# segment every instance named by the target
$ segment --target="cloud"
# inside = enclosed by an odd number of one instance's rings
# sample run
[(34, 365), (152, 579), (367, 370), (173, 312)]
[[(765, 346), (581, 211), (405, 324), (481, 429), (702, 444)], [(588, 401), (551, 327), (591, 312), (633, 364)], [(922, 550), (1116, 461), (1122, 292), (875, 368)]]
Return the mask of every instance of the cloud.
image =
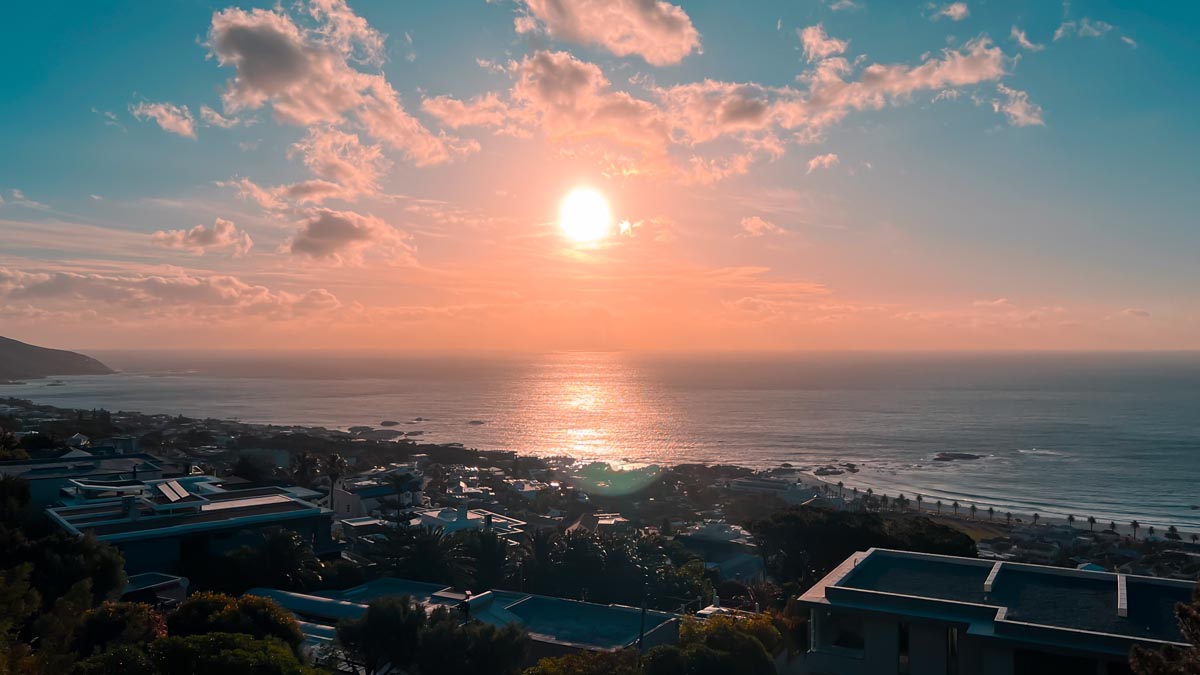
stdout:
[(1029, 40), (1024, 30), (1022, 30), (1013, 25), (1010, 35), (1013, 40), (1023, 49), (1034, 52), (1042, 51), (1046, 46), (1034, 43)]
[(206, 125), (228, 129), (243, 124), (247, 124), (250, 122), (232, 117), (225, 117), (207, 105), (201, 105), (200, 110), (200, 118)]
[(153, 119), (164, 131), (191, 138), (195, 138), (194, 120), (190, 111), (186, 105), (179, 105), (163, 102), (142, 102), (130, 106), (130, 113), (139, 120)]
[(810, 174), (817, 169), (827, 169), (839, 163), (839, 158), (837, 154), (833, 153), (828, 153), (811, 158), (807, 164), (807, 173)]
[(398, 94), (381, 74), (360, 71), (350, 63), (375, 64), (382, 58), (382, 35), (372, 29), (340, 0), (317, 0), (308, 4), (309, 14), (320, 22), (313, 30), (304, 29), (282, 10), (228, 8), (213, 15), (207, 43), (218, 64), (236, 70), (222, 97), (226, 114), (270, 106), (277, 121), (301, 126), (341, 125), (353, 116), (372, 137), (403, 153), (409, 161), (419, 166), (443, 163), (478, 149), (474, 143), (430, 131), (404, 109)]
[(414, 249), (409, 243), (409, 236), (376, 217), (353, 212), (317, 209), (310, 212), (286, 247), (293, 254), (316, 259), (332, 260), (336, 262), (360, 263), (368, 247), (372, 252), (382, 254), (392, 262), (405, 262), (410, 260)]
[(848, 48), (848, 41), (832, 38), (827, 35), (822, 23), (797, 30), (797, 34), (801, 41), (806, 59), (811, 62), (842, 54)]
[(233, 222), (222, 218), (216, 218), (212, 228), (199, 224), (187, 230), (156, 231), (152, 236), (152, 240), (158, 245), (173, 249), (188, 250), (199, 256), (209, 251), (229, 249), (235, 257), (246, 255), (254, 244), (248, 233), (238, 230)]
[(863, 8), (862, 3), (857, 2), (854, 0), (827, 0), (829, 7), (832, 11), (837, 11), (858, 10)]
[(0, 309), (18, 307), (20, 302), (32, 302), (42, 311), (78, 311), (81, 306), (93, 307), (100, 305), (122, 311), (125, 315), (146, 318), (166, 317), (220, 321), (246, 316), (276, 319), (288, 319), (307, 314), (332, 310), (341, 305), (336, 297), (325, 289), (315, 289), (299, 293), (281, 291), (245, 282), (233, 276), (196, 274), (174, 269), (160, 273), (83, 273), (64, 271), (28, 271), (0, 267)]
[(100, 110), (94, 107), (91, 107), (91, 112), (101, 116), (106, 126), (112, 126), (117, 128), (124, 132), (126, 131), (125, 127), (120, 123), (118, 117), (114, 112), (106, 110)]
[[(745, 172), (754, 161), (782, 156), (788, 144), (811, 142), (851, 112), (906, 103), (916, 92), (948, 90), (997, 80), (1006, 74), (1007, 58), (987, 37), (978, 38), (961, 47), (926, 57), (919, 65), (869, 64), (852, 77), (858, 66), (841, 57), (824, 58), (798, 78), (803, 88), (708, 80), (665, 87), (645, 86), (649, 96), (644, 98), (615, 88), (599, 67), (564, 52), (538, 51), (507, 67), (514, 84), (506, 93), (488, 93), (466, 101), (443, 96), (426, 99), (423, 109), (449, 126), (484, 126), (499, 134), (540, 134), (553, 144), (596, 159), (608, 175), (668, 176), (684, 182), (708, 182)], [(705, 154), (708, 142), (731, 139), (742, 146), (741, 150), (716, 156)]]
[(1001, 112), (1005, 114), (1010, 124), (1014, 126), (1044, 126), (1043, 113), (1041, 106), (1030, 101), (1026, 92), (1010, 88), (1001, 83), (997, 83), (997, 91), (1006, 97), (1004, 100), (993, 100), (993, 109), (997, 112)]
[(327, 127), (317, 127), (309, 130), (305, 138), (292, 146), (291, 152), (301, 156), (305, 165), (316, 176), (336, 183), (342, 187), (344, 194), (353, 195), (372, 193), (378, 189), (378, 179), (391, 167), (379, 145), (363, 145), (358, 135)]
[(955, 2), (944, 6), (932, 17), (935, 19), (946, 17), (956, 22), (961, 21), (968, 17), (970, 13), (966, 2)]
[(740, 224), (742, 231), (739, 235), (741, 237), (759, 237), (770, 234), (786, 234), (785, 230), (774, 223), (766, 220), (758, 216), (749, 216), (741, 219)]
[(1121, 41), (1135, 49), (1138, 47), (1138, 43), (1133, 39), (1127, 36), (1121, 36)]
[(7, 201), (0, 194), (0, 206), (5, 204), (19, 206), (30, 209), (43, 210), (50, 209), (49, 205), (30, 199), (19, 189), (12, 189), (9, 191), (10, 197)]
[(1064, 21), (1055, 32), (1053, 38), (1056, 41), (1066, 37), (1076, 36), (1081, 37), (1101, 37), (1114, 29), (1113, 25), (1103, 21), (1097, 21), (1085, 17), (1077, 21)]
[(1134, 308), (1125, 308), (1119, 313), (1123, 316), (1138, 319), (1143, 319), (1150, 318), (1151, 314), (1146, 310)]
[(576, 43), (598, 45), (619, 56), (637, 55), (652, 65), (663, 66), (678, 63), (691, 53), (700, 51), (700, 36), (686, 12), (680, 7), (661, 0), (574, 0), (570, 2), (559, 0), (518, 0), (526, 13), (516, 17), (515, 28), (520, 34), (540, 30), (555, 38)]

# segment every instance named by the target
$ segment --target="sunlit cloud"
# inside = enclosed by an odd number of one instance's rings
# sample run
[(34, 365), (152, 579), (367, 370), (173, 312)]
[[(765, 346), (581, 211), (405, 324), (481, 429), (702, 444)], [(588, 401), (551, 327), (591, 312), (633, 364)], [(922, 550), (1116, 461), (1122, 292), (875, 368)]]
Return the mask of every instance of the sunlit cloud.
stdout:
[(516, 19), (515, 28), (518, 33), (542, 31), (555, 38), (574, 43), (598, 45), (619, 56), (637, 55), (652, 65), (663, 66), (677, 63), (690, 54), (700, 50), (700, 36), (684, 9), (663, 0), (576, 0), (564, 3), (558, 0), (517, 0), (526, 12)]
[(1043, 113), (1041, 106), (1029, 100), (1029, 96), (1026, 92), (1010, 88), (1001, 83), (997, 83), (997, 92), (1004, 96), (1003, 100), (993, 100), (994, 111), (1003, 113), (1007, 118), (1010, 124), (1014, 126), (1044, 126)]
[(191, 251), (197, 255), (216, 250), (228, 250), (235, 256), (245, 255), (253, 247), (253, 241), (246, 232), (238, 230), (233, 222), (222, 218), (217, 218), (211, 227), (200, 224), (186, 230), (160, 230), (151, 235), (154, 242), (162, 247)]
[(163, 102), (140, 102), (130, 106), (130, 113), (139, 120), (151, 119), (164, 131), (186, 137), (196, 138), (193, 116), (187, 106)]

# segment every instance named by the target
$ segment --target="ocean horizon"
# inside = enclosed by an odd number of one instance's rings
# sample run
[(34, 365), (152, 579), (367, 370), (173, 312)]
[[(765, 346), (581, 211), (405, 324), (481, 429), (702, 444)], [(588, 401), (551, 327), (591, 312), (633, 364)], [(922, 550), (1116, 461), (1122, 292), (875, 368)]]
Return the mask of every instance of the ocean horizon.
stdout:
[[(59, 377), (0, 387), (0, 394), (63, 407), (125, 410), (343, 429), (392, 421), (412, 439), (542, 456), (563, 455), (621, 465), (719, 463), (766, 469), (786, 463), (805, 468), (854, 463), (859, 471), (829, 478), (879, 494), (916, 496), (1003, 511), (1129, 522), (1194, 529), (1200, 526), (1200, 495), (1200, 353), (869, 353), (669, 355), (596, 352), (468, 356), (374, 354), (135, 352), (99, 351), (91, 353), (120, 371), (115, 375)], [(939, 462), (938, 453), (966, 453), (979, 458)]]

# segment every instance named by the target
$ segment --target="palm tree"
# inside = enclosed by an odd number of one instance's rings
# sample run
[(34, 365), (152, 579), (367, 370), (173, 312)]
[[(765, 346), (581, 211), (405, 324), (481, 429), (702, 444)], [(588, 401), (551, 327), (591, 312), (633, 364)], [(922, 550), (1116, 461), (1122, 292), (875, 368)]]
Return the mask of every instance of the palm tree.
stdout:
[(970, 510), (971, 518), (973, 521), (976, 517), (977, 511), (977, 506), (973, 503), (972, 503), (969, 510)]
[(1130, 524), (1131, 530), (1132, 528), (1133, 538), (1136, 541), (1138, 529), (1140, 528), (1140, 524), (1137, 520), (1133, 520)]
[(311, 487), (319, 472), (321, 463), (319, 457), (308, 451), (303, 451), (292, 456), (290, 466), (290, 470), (291, 478), (295, 483), (304, 487)]
[(1006, 521), (1006, 525), (1010, 527), (1011, 527), (1012, 523), (1013, 514), (1011, 512), (1007, 512), (1005, 513)]
[(839, 490), (839, 499), (844, 497), (844, 481), (838, 481), (837, 486)]
[(988, 510), (989, 518), (990, 521), (994, 521), (995, 510), (994, 508), (989, 506)]
[(400, 519), (400, 512), (402, 507), (401, 500), (403, 494), (408, 491), (408, 487), (413, 480), (413, 476), (409, 473), (398, 474), (394, 473), (388, 475), (388, 480), (396, 495), (396, 519), (398, 523)]
[(958, 512), (958, 510), (960, 506), (957, 500), (954, 500), (952, 504), (953, 511), (955, 516), (957, 516)]
[(924, 499), (922, 495), (918, 494), (916, 497), (916, 501), (918, 508), (918, 512), (922, 512), (922, 506)]
[(941, 510), (942, 506), (942, 502), (940, 499), (936, 501), (936, 509), (938, 514), (940, 515)]
[(325, 458), (324, 468), (330, 482), (329, 491), (329, 500), (330, 508), (336, 512), (336, 507), (334, 501), (334, 490), (340, 480), (345, 476), (348, 469), (348, 465), (344, 457), (337, 453), (333, 453)]
[(369, 557), (378, 558), (377, 562), (390, 573), (397, 577), (460, 586), (466, 584), (474, 573), (474, 567), (461, 539), (447, 534), (440, 528), (402, 528), (380, 549), (378, 554)]
[(1167, 534), (1167, 538), (1174, 540), (1179, 540), (1180, 538), (1177, 527), (1173, 525), (1168, 527)]
[(281, 528), (271, 528), (263, 533), (263, 545), (259, 552), (262, 566), (272, 580), (271, 586), (285, 590), (306, 590), (314, 583), (320, 580), (321, 563), (307, 543), (294, 531)]
[(1033, 523), (1035, 525), (1037, 525), (1040, 519), (1040, 514), (1036, 513), (1034, 513), (1032, 517)]
[(1094, 531), (1094, 527), (1097, 521), (1094, 516), (1089, 516), (1087, 520), (1089, 527), (1089, 531)]
[(1068, 524), (1072, 527), (1074, 526), (1075, 519), (1074, 515), (1068, 514), (1067, 519)]

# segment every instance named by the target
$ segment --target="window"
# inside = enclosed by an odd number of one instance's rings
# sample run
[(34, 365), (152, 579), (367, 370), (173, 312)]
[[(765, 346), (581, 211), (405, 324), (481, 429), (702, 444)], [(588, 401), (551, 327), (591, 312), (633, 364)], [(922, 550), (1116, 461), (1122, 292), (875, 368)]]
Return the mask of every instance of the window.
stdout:
[(899, 675), (908, 675), (910, 671), (910, 629), (909, 624), (905, 622), (901, 622), (898, 626), (898, 656), (897, 671)]
[(957, 627), (950, 627), (947, 632), (947, 658), (946, 662), (947, 666), (947, 675), (959, 675), (959, 648), (958, 641), (959, 635)]
[(832, 613), (830, 617), (828, 634), (829, 640), (828, 645), (845, 649), (860, 650), (864, 649), (864, 630), (862, 620), (860, 616)]

